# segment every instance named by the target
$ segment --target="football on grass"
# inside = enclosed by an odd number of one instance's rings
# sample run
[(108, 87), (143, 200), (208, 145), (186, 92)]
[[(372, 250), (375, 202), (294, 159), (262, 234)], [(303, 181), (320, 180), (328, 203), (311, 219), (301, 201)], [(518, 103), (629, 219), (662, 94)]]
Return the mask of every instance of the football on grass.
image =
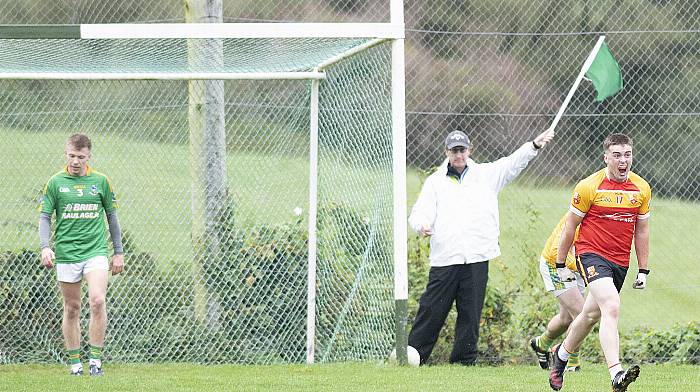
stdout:
[[(419, 366), (420, 364), (420, 356), (418, 352), (415, 348), (411, 346), (407, 346), (407, 361), (409, 365), (414, 366)], [(390, 355), (390, 361), (395, 362), (397, 361), (396, 353), (396, 349), (394, 349)]]

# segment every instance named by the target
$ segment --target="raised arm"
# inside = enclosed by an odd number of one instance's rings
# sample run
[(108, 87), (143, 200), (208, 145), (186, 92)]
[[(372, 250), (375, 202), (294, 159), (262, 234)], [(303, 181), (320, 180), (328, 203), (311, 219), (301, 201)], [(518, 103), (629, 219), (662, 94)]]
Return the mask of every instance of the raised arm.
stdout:
[(532, 159), (536, 156), (538, 151), (549, 143), (554, 138), (554, 132), (551, 128), (540, 134), (531, 141), (524, 144), (509, 156), (500, 159), (487, 165), (491, 165), (493, 169), (493, 174), (491, 178), (493, 189), (498, 192), (506, 185), (520, 174)]

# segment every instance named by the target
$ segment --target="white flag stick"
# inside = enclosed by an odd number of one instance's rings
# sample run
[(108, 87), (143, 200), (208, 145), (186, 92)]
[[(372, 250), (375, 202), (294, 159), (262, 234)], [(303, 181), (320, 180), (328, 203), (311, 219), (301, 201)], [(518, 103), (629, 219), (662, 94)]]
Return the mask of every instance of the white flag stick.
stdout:
[(557, 125), (566, 109), (585, 74), (589, 69), (605, 39), (604, 35), (599, 37), (599, 38), (593, 49), (584, 63), (579, 74), (570, 90), (558, 112), (555, 117), (549, 129), (554, 129)]

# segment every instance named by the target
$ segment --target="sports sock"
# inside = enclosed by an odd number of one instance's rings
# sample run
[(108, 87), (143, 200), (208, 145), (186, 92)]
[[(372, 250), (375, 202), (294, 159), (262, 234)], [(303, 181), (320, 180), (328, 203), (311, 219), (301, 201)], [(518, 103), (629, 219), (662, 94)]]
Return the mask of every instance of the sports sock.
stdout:
[(562, 343), (559, 347), (558, 351), (557, 352), (558, 357), (563, 361), (568, 361), (569, 358), (571, 354), (564, 348), (564, 343)]
[(81, 363), (80, 358), (80, 350), (79, 348), (77, 349), (71, 349), (67, 350), (68, 358), (68, 363), (72, 366)]
[(548, 350), (551, 346), (554, 340), (554, 339), (549, 338), (546, 333), (544, 333), (536, 339), (536, 343), (538, 347), (542, 350)]
[(94, 345), (90, 345), (89, 362), (99, 367), (101, 367), (102, 352), (103, 348), (103, 347), (96, 346)]
[(618, 363), (614, 365), (609, 367), (608, 369), (610, 374), (611, 380), (614, 381), (617, 374), (618, 373), (623, 370), (621, 363)]
[(567, 365), (567, 367), (573, 367), (580, 366), (580, 363), (579, 352), (574, 352), (576, 353), (570, 353)]

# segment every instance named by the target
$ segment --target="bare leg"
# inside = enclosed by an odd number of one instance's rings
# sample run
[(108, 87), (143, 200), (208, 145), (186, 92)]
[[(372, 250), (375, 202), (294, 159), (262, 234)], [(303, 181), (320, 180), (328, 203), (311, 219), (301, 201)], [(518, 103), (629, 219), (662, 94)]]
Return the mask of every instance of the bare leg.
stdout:
[(59, 283), (63, 298), (63, 315), (62, 328), (66, 349), (72, 350), (80, 348), (80, 325), (79, 320), (81, 304), (81, 282), (72, 283), (60, 282)]
[(595, 299), (600, 309), (601, 315), (599, 336), (602, 349), (609, 367), (620, 363), (619, 352), (619, 338), (618, 327), (620, 303), (620, 298), (618, 293), (611, 278), (602, 278), (590, 283), (589, 286), (591, 294)]
[(85, 274), (84, 278), (87, 282), (89, 295), (90, 309), (89, 334), (89, 343), (94, 346), (103, 347), (107, 323), (106, 296), (108, 276), (108, 271), (104, 270), (94, 270)]
[(554, 339), (563, 334), (567, 330), (574, 319), (581, 311), (583, 307), (584, 300), (576, 288), (572, 288), (561, 294), (557, 299), (560, 306), (559, 313), (550, 320), (547, 326), (545, 333), (550, 339)]
[(586, 297), (582, 310), (570, 325), (569, 332), (563, 343), (565, 350), (569, 352), (578, 352), (583, 341), (590, 332), (596, 322), (598, 322), (601, 316), (600, 310), (593, 296), (589, 293)]

